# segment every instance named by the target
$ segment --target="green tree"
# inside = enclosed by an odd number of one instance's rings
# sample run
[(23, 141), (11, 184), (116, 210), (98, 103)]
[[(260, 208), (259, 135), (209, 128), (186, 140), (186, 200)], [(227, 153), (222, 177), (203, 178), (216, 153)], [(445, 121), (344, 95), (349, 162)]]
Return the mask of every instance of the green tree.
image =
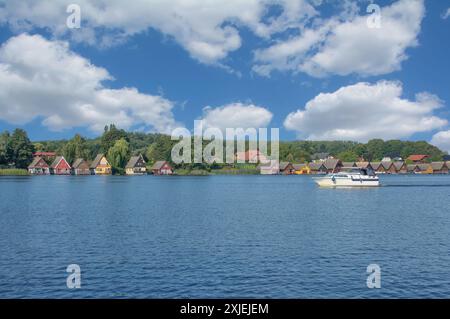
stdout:
[(10, 135), (8, 131), (7, 130), (0, 135), (0, 165), (6, 165), (10, 163), (11, 159)]
[(10, 138), (9, 146), (11, 149), (11, 161), (15, 166), (17, 168), (26, 168), (31, 163), (33, 156), (34, 146), (29, 139), (26, 132), (21, 129), (15, 129), (13, 133)]
[(385, 152), (384, 145), (384, 141), (381, 139), (374, 139), (369, 141), (366, 145), (367, 152), (370, 159), (371, 160), (375, 161), (376, 160), (380, 160), (385, 156), (384, 153)]
[(292, 153), (290, 153), (286, 156), (286, 160), (291, 163), (295, 162), (294, 161), (294, 155), (293, 157)]
[(76, 134), (73, 139), (72, 139), (63, 146), (62, 151), (63, 156), (64, 156), (69, 163), (73, 163), (77, 158), (82, 158), (87, 159), (89, 156), (89, 150), (87, 146), (86, 141), (81, 135), (77, 134)]
[(115, 142), (113, 147), (110, 148), (107, 154), (107, 158), (112, 167), (115, 172), (122, 173), (130, 157), (129, 143), (123, 138)]
[(45, 145), (43, 143), (39, 142), (34, 142), (36, 143), (33, 143), (35, 151), (36, 152), (43, 152), (47, 149), (45, 149)]
[(150, 145), (147, 149), (145, 154), (147, 159), (150, 163), (153, 163), (160, 160), (165, 160), (170, 161), (171, 157), (171, 152), (173, 144), (169, 136), (159, 135), (155, 142)]
[(355, 162), (358, 160), (358, 156), (355, 152), (351, 151), (345, 151), (340, 153), (336, 156), (342, 161), (347, 162)]
[(311, 162), (311, 156), (307, 151), (300, 149), (296, 151), (294, 157), (295, 157), (295, 161), (299, 161), (299, 163)]
[(101, 148), (104, 153), (108, 153), (109, 149), (115, 145), (116, 141), (117, 141), (123, 138), (124, 139), (128, 142), (129, 142), (129, 140), (126, 132), (122, 129), (117, 129), (115, 125), (111, 124), (108, 129), (107, 125), (103, 134), (101, 138)]
[(367, 148), (365, 144), (357, 144), (353, 149), (352, 151), (356, 154), (358, 158), (361, 158), (367, 161), (370, 161), (371, 159), (369, 154), (367, 150)]

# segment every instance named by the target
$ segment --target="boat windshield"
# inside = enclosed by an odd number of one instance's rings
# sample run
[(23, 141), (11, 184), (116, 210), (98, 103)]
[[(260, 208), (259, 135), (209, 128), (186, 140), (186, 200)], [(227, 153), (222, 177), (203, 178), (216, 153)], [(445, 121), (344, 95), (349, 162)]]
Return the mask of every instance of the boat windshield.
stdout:
[(375, 172), (371, 168), (367, 168), (349, 167), (343, 167), (341, 171), (343, 172), (359, 174), (366, 176), (375, 176)]

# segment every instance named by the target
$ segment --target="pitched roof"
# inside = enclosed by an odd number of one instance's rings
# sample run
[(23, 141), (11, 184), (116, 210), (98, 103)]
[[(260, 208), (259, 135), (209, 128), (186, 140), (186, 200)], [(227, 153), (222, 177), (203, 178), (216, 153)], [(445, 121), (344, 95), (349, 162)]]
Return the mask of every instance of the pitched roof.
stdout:
[(410, 155), (408, 158), (409, 160), (414, 161), (420, 161), (424, 160), (424, 159), (429, 157), (428, 155), (418, 154), (413, 154), (415, 155)]
[(87, 163), (83, 158), (79, 158), (75, 160), (72, 166), (72, 168), (77, 169), (84, 163), (88, 164)]
[(389, 161), (382, 161), (381, 164), (382, 165), (384, 169), (389, 169), (393, 164), (393, 162)]
[(152, 170), (157, 170), (161, 169), (164, 165), (165, 163), (166, 165), (167, 161), (157, 161), (157, 163), (156, 161), (152, 167)]
[(296, 170), (300, 170), (307, 167), (308, 165), (304, 163), (305, 164), (293, 164), (294, 169)]
[(44, 165), (38, 167), (43, 167), (47, 168), (49, 167), (48, 164), (40, 157), (38, 156), (34, 158), (32, 162), (28, 167), (29, 168), (35, 168), (40, 161), (42, 160), (44, 164)]
[(381, 164), (381, 162), (370, 162), (371, 165), (374, 170), (378, 170), (380, 168)]
[(404, 168), (405, 164), (405, 162), (399, 161), (395, 162), (394, 163), (394, 168), (395, 166), (396, 170), (400, 170), (400, 169)]
[(324, 163), (312, 163), (308, 164), (311, 170), (315, 170), (316, 171), (322, 169), (326, 169), (326, 167), (322, 164)]
[(421, 171), (425, 171), (429, 169), (431, 165), (429, 164), (418, 164), (417, 166)]
[(444, 168), (445, 164), (445, 162), (433, 162), (432, 161), (431, 166), (433, 169), (434, 170), (442, 170)]
[[(125, 168), (134, 168), (140, 159), (142, 159), (143, 161), (143, 159), (142, 155), (137, 155), (139, 156), (132, 156), (128, 162)], [(145, 161), (144, 162), (145, 164)]]
[(359, 168), (369, 168), (367, 167), (371, 166), (373, 167), (370, 162), (356, 162), (356, 166)]
[(104, 154), (100, 153), (100, 155), (99, 153), (91, 163), (90, 167), (91, 169), (95, 169), (100, 163), (102, 159), (104, 156)]
[(280, 170), (285, 170), (287, 167), (288, 166), (292, 164), (289, 162), (280, 162), (279, 166)]
[(52, 168), (56, 168), (59, 163), (63, 160), (70, 166), (67, 162), (63, 156), (57, 156), (53, 162), (50, 167)]
[(357, 163), (353, 162), (342, 162), (342, 165), (345, 167), (354, 167), (356, 163), (357, 166)]
[(341, 164), (340, 160), (336, 159), (329, 159), (325, 160), (323, 164), (324, 164), (324, 166), (328, 169), (335, 169), (338, 165), (340, 162)]

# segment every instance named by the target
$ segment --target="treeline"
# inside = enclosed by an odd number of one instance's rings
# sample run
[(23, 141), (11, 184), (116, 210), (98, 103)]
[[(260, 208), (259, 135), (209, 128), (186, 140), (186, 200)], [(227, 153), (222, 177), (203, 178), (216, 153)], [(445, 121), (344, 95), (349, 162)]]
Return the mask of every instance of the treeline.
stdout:
[(318, 153), (327, 153), (343, 161), (353, 162), (364, 159), (366, 161), (380, 161), (385, 157), (389, 157), (393, 158), (400, 157), (404, 159), (413, 154), (425, 154), (430, 156), (429, 161), (441, 161), (446, 154), (438, 148), (424, 141), (410, 141), (392, 140), (384, 141), (381, 139), (374, 139), (366, 143), (361, 143), (345, 141), (302, 141), (282, 142), (280, 145), (280, 158), (293, 162), (309, 162), (313, 154)]
[[(171, 140), (170, 136), (161, 134), (149, 134), (137, 132), (127, 132), (113, 125), (105, 126), (103, 134), (99, 138), (87, 139), (78, 134), (69, 140), (31, 142), (23, 129), (16, 129), (13, 133), (5, 132), (0, 135), (0, 167), (7, 167), (26, 168), (32, 160), (32, 154), (39, 151), (54, 152), (64, 156), (70, 164), (77, 158), (84, 158), (91, 161), (98, 153), (104, 153), (115, 170), (120, 173), (132, 155), (142, 154), (150, 164), (159, 160), (171, 161), (171, 148), (178, 142)], [(440, 161), (447, 154), (436, 147), (424, 141), (409, 141), (372, 139), (367, 143), (361, 143), (346, 141), (288, 141), (280, 142), (280, 160), (296, 163), (310, 162), (314, 153), (327, 153), (344, 161), (356, 161), (362, 159), (370, 161), (378, 161), (387, 156), (392, 158), (401, 157), (405, 159), (412, 154), (426, 154), (430, 156), (430, 161)], [(211, 169), (224, 168), (225, 164), (182, 164), (176, 168), (189, 169)], [(204, 140), (205, 145), (209, 142)]]
[(21, 129), (17, 129), (11, 134), (7, 131), (3, 132), (0, 136), (0, 168), (9, 168), (13, 167), (18, 168), (25, 168), (29, 165), (32, 160), (35, 149), (34, 146), (29, 139), (26, 132)]

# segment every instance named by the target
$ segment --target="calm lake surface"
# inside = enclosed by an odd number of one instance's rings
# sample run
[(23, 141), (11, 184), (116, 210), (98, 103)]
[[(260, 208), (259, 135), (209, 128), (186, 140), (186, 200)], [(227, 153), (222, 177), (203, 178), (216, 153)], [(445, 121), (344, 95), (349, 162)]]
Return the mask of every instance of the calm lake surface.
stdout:
[[(348, 297), (352, 298), (391, 297), (409, 298), (414, 297), (450, 298), (450, 176), (381, 176), (383, 187), (372, 189), (319, 189), (308, 176), (116, 177), (82, 177), (44, 176), (40, 177), (0, 177), (0, 298), (21, 297), (92, 298), (96, 297), (171, 298), (270, 297), (277, 298)], [(381, 289), (368, 289), (366, 285), (366, 267), (374, 263), (381, 267)], [(66, 266), (77, 263), (81, 268), (81, 289), (66, 288)]]

